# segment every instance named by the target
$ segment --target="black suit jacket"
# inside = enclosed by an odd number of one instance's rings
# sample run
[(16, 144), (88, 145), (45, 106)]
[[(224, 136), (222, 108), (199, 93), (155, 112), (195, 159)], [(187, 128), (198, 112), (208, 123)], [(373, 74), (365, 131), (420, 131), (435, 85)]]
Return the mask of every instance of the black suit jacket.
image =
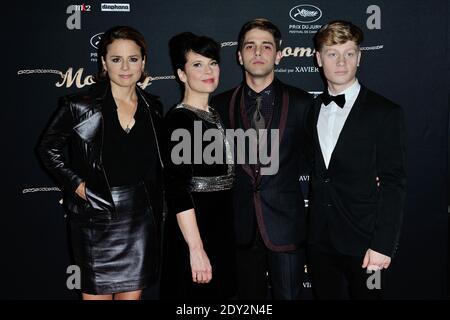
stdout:
[[(255, 237), (255, 231), (257, 225), (265, 245), (271, 250), (282, 252), (294, 250), (306, 240), (306, 215), (304, 205), (304, 199), (300, 189), (299, 180), (300, 175), (308, 170), (305, 161), (307, 137), (307, 116), (313, 102), (312, 96), (302, 90), (284, 84), (276, 79), (274, 83), (275, 93), (275, 103), (270, 128), (279, 130), (280, 141), (279, 148), (279, 169), (275, 175), (262, 175), (247, 164), (236, 164), (235, 169), (234, 207), (236, 242), (242, 246), (251, 245)], [(240, 128), (245, 130), (244, 120), (241, 115), (241, 109), (243, 85), (212, 98), (211, 105), (218, 110), (226, 128), (236, 129)], [(271, 145), (269, 140), (266, 145)]]
[[(331, 157), (328, 170), (325, 166), (317, 134), (317, 122), (322, 102), (320, 95), (316, 100), (310, 120), (312, 137), (314, 146), (312, 184), (309, 243), (319, 245), (326, 250), (336, 250), (340, 253), (355, 256), (363, 256), (368, 248), (389, 256), (393, 256), (397, 248), (400, 232), (404, 204), (406, 179), (405, 168), (405, 160), (404, 121), (401, 107), (362, 86), (359, 94), (345, 123)], [(376, 177), (380, 179), (377, 187)]]

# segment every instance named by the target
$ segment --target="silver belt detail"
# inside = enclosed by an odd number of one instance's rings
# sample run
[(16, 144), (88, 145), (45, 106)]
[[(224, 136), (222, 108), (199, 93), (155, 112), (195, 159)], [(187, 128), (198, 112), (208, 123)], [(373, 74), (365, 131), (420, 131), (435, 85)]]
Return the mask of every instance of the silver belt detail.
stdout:
[(208, 176), (202, 176), (192, 177), (191, 182), (191, 192), (209, 192), (229, 190), (233, 187), (234, 177), (233, 173), (228, 175), (216, 176), (206, 177)]

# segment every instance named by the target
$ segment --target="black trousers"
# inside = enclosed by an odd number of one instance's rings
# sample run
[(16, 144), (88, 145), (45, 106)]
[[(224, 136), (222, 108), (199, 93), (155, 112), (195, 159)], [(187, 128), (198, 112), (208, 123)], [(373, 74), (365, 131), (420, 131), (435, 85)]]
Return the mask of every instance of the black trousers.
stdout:
[(363, 257), (356, 257), (322, 251), (313, 245), (308, 248), (308, 273), (310, 277), (313, 292), (316, 298), (322, 300), (340, 300), (344, 299), (365, 300), (380, 300), (382, 297), (383, 289), (385, 285), (386, 270), (367, 273), (366, 268), (362, 269)]
[(299, 300), (303, 285), (304, 266), (306, 258), (305, 253), (305, 248), (290, 252), (275, 252), (267, 249), (259, 235), (257, 236), (254, 243), (251, 247), (242, 247), (237, 249), (238, 298), (244, 300), (265, 300), (271, 297), (277, 300)]

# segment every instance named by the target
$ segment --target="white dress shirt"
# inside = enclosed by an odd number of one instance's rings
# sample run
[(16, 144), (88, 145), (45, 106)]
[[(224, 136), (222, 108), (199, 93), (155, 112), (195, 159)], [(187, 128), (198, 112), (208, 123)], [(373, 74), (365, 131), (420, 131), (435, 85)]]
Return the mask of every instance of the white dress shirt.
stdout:
[[(349, 87), (339, 94), (345, 94), (345, 104), (343, 108), (341, 108), (333, 101), (328, 105), (326, 106), (322, 103), (319, 114), (317, 125), (317, 129), (320, 146), (327, 169), (334, 149), (342, 129), (348, 116), (359, 93), (361, 87), (357, 79), (350, 87)], [(327, 92), (331, 95), (330, 91)]]

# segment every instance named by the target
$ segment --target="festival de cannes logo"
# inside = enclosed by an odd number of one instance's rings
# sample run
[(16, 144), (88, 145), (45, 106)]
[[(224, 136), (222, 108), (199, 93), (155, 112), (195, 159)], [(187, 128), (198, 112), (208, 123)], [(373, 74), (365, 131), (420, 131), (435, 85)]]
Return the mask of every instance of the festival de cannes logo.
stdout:
[(93, 48), (98, 49), (98, 46), (101, 40), (101, 38), (103, 34), (103, 32), (99, 33), (98, 33), (92, 36), (90, 40), (90, 43)]
[(322, 13), (321, 9), (315, 6), (306, 4), (302, 4), (294, 7), (290, 10), (289, 14), (291, 18), (292, 19), (297, 22), (304, 23), (310, 23), (314, 22), (318, 20), (322, 17)]

